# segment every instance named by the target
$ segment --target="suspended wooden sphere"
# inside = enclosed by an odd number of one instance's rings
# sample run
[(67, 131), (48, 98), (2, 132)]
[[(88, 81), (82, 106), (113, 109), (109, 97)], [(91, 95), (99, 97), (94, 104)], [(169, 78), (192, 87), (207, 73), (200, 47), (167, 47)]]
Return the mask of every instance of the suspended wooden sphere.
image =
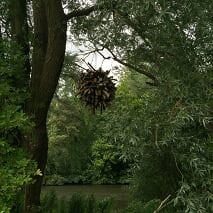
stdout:
[(110, 71), (104, 71), (100, 68), (99, 70), (89, 69), (85, 72), (81, 73), (78, 88), (78, 95), (80, 98), (85, 104), (85, 105), (90, 107), (95, 114), (96, 109), (100, 109), (101, 112), (107, 108), (110, 104), (114, 98), (116, 89), (114, 81), (115, 81), (112, 76), (108, 76)]

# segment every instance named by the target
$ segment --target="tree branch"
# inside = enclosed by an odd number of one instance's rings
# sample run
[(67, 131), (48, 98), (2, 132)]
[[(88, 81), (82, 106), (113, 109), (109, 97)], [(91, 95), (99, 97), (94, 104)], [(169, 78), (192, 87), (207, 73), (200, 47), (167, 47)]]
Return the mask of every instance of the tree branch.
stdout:
[(172, 201), (172, 199), (170, 202), (166, 203), (169, 199), (171, 196), (172, 195), (168, 195), (160, 204), (159, 207), (152, 213), (156, 213), (159, 212), (164, 208), (169, 205)]
[[(107, 59), (111, 58), (119, 63), (136, 71), (144, 75), (154, 81), (152, 82), (145, 82), (148, 84), (154, 86), (158, 86), (159, 84), (159, 83), (156, 77), (152, 74), (133, 65), (123, 61), (120, 59), (116, 57), (116, 56), (109, 48), (105, 47), (102, 50), (105, 48), (111, 53), (112, 57), (107, 57), (109, 58), (104, 57), (102, 53), (101, 54), (99, 50), (97, 51), (101, 56), (102, 54), (103, 58)], [(86, 8), (81, 9), (73, 11), (69, 13), (65, 16), (67, 21), (70, 19), (74, 17), (86, 16), (93, 12), (94, 11), (101, 8), (100, 6), (94, 5), (93, 6)], [(131, 21), (127, 19), (128, 20), (127, 22), (130, 26), (134, 23), (129, 22)], [(121, 14), (119, 15), (124, 16), (124, 14)]]
[(123, 19), (126, 24), (136, 32), (137, 32), (137, 33), (145, 43), (148, 47), (153, 48), (151, 44), (144, 36), (141, 31), (141, 28), (139, 24), (139, 26), (133, 21), (129, 18), (128, 14), (125, 14), (124, 12), (117, 10), (115, 10), (116, 14), (121, 18)]
[[(126, 62), (125, 62), (118, 58), (117, 57), (109, 48), (105, 47), (111, 54), (112, 55), (112, 59), (123, 65), (132, 69), (139, 73), (143, 74), (144, 75), (154, 81), (152, 82), (145, 82), (148, 84), (154, 86), (158, 86), (159, 84), (159, 83), (156, 77), (152, 74), (135, 66)], [(107, 58), (103, 56), (103, 54), (101, 53), (100, 52), (98, 53), (102, 55), (102, 58), (103, 57), (106, 59), (110, 59), (110, 57), (107, 57)]]
[(175, 163), (177, 170), (180, 174), (181, 175), (182, 183), (184, 180), (184, 176), (181, 170), (178, 165), (175, 154), (172, 148), (172, 153), (174, 157)]
[(70, 19), (75, 17), (86, 16), (93, 12), (94, 11), (98, 8), (96, 5), (94, 5), (90, 7), (77, 10), (75, 10), (65, 15), (65, 19), (68, 21)]

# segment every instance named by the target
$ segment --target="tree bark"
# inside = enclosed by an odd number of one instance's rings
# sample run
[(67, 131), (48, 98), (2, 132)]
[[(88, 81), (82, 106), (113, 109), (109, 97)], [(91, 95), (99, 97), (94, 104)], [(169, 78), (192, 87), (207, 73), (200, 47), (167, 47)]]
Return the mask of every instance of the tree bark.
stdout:
[[(46, 126), (46, 122), (44, 122), (37, 125), (35, 123), (35, 126), (32, 133), (32, 137), (30, 142), (27, 143), (29, 143), (29, 147), (28, 151), (31, 155), (33, 160), (37, 161), (38, 167), (42, 172), (43, 173), (45, 169), (47, 159), (48, 143)], [(32, 184), (25, 186), (24, 212), (29, 212), (27, 213), (34, 212), (40, 212), (41, 210), (40, 208), (39, 210), (40, 202), (40, 196), (43, 177), (41, 176), (36, 176), (33, 184)]]
[[(27, 113), (32, 117), (35, 124), (32, 133), (28, 138), (27, 149), (32, 157), (32, 159), (36, 161), (40, 170), (44, 174), (47, 159), (48, 145), (48, 141), (46, 125), (46, 120), (49, 107), (58, 82), (64, 60), (66, 40), (66, 32), (67, 28), (64, 14), (60, 0), (33, 1), (34, 17), (34, 27), (35, 39), (33, 47), (32, 72), (30, 92), (31, 90), (31, 99), (28, 105)], [(39, 176), (35, 178), (35, 183), (26, 186), (25, 191), (24, 213), (41, 212), (40, 205), (40, 195), (43, 177)]]

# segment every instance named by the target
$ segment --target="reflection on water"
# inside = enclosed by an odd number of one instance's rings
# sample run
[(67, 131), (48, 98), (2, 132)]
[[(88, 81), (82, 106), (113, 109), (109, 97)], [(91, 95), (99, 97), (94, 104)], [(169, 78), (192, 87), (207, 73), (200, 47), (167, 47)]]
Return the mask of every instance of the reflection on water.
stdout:
[(127, 206), (130, 198), (128, 186), (124, 185), (65, 185), (63, 186), (43, 186), (42, 191), (42, 193), (48, 192), (50, 190), (54, 190), (59, 198), (64, 197), (70, 197), (75, 193), (79, 193), (85, 195), (89, 195), (93, 194), (96, 199), (101, 200), (105, 198), (110, 196), (114, 198), (115, 201), (118, 208), (123, 208)]

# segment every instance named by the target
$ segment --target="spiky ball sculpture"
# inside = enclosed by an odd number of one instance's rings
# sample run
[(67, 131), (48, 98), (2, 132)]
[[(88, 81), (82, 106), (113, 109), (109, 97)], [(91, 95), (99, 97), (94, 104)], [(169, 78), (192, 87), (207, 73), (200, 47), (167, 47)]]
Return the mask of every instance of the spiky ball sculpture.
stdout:
[(110, 105), (111, 102), (114, 98), (116, 89), (113, 77), (108, 76), (110, 71), (104, 71), (100, 68), (99, 70), (90, 69), (83, 73), (81, 73), (78, 89), (78, 94), (80, 98), (85, 104), (85, 105), (90, 107), (93, 113), (99, 108), (101, 112), (106, 109), (106, 107)]

